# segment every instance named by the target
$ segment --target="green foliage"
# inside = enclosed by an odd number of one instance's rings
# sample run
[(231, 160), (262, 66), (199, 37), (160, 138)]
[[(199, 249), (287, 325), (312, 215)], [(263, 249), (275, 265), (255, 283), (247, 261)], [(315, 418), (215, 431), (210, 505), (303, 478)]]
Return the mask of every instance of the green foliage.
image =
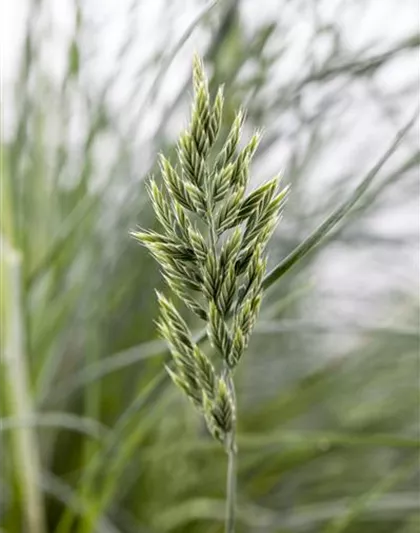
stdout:
[[(205, 430), (203, 421), (172, 385), (163, 365), (182, 375), (192, 369), (180, 350), (171, 357), (163, 341), (156, 339), (157, 304), (154, 290), (166, 293), (165, 283), (186, 307), (176, 328), (183, 341), (190, 331), (195, 381), (188, 382), (190, 392), (199, 383), (200, 401), (211, 402), (206, 415), (225, 431), (236, 423), (238, 454), (237, 533), (312, 533), (323, 531), (353, 533), (411, 533), (418, 530), (418, 371), (417, 232), (409, 213), (417, 214), (419, 152), (413, 129), (393, 143), (394, 132), (406, 122), (417, 78), (418, 37), (407, 28), (401, 41), (371, 36), (370, 47), (357, 48), (348, 19), (349, 9), (362, 17), (365, 3), (339, 2), (329, 18), (310, 2), (284, 3), (280, 17), (266, 5), (255, 20), (247, 13), (256, 3), (212, 2), (174, 24), (175, 4), (159, 12), (157, 40), (145, 47), (145, 2), (124, 3), (124, 33), (117, 60), (104, 45), (113, 31), (91, 19), (84, 2), (74, 3), (74, 35), (60, 31), (47, 11), (53, 3), (33, 1), (30, 6), (15, 84), (5, 74), (1, 182), (1, 311), (0, 434), (3, 459), (0, 477), (0, 528), (7, 533), (219, 533), (223, 530), (226, 460), (224, 450)], [(236, 229), (236, 220), (247, 213), (246, 197), (277, 173), (279, 164), (292, 187), (281, 227), (258, 257), (257, 245), (241, 256), (246, 220)], [(210, 315), (206, 300), (223, 286), (222, 311), (228, 308), (234, 274), (242, 279), (235, 298), (243, 301), (243, 314), (224, 318), (230, 337), (229, 365), (234, 366), (239, 419), (229, 410), (229, 392), (220, 380), (221, 357), (210, 358), (206, 328)], [(202, 153), (214, 173), (218, 263), (205, 263), (205, 273), (192, 268), (192, 261), (204, 261), (208, 245), (205, 223), (176, 198), (175, 209), (169, 209), (159, 168), (151, 156), (162, 151), (168, 156), (161, 163), (170, 186), (181, 184), (181, 198), (198, 210), (204, 210), (199, 185), (207, 179)], [(194, 131), (201, 151), (194, 156), (192, 130), (179, 136), (190, 99), (186, 64), (196, 47), (210, 70), (209, 96), (200, 88), (200, 106), (210, 105), (203, 136), (197, 122)], [(138, 222), (152, 238), (175, 231), (179, 240), (157, 241), (153, 253), (160, 259), (176, 253), (163, 278), (155, 262), (126, 235)], [(268, 254), (268, 274), (263, 278), (264, 300), (250, 340), (246, 335), (251, 310), (246, 291), (261, 284), (259, 262)], [(264, 220), (256, 217), (247, 234), (251, 242)], [(251, 133), (265, 128), (250, 169), (246, 163), (260, 139)], [(265, 210), (272, 200), (269, 187), (259, 194)], [(223, 313), (211, 307), (215, 332)], [(208, 297), (196, 301), (205, 280)], [(228, 274), (219, 281), (216, 271), (221, 265)], [(307, 43), (301, 35), (302, 19), (308, 32)], [(403, 66), (406, 80), (392, 69)]]

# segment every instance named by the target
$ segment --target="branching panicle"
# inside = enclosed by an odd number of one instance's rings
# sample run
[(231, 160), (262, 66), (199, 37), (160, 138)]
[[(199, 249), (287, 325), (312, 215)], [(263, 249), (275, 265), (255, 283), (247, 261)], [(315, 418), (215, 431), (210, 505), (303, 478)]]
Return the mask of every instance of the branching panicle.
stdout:
[(287, 195), (287, 187), (279, 191), (279, 177), (274, 178), (246, 195), (250, 164), (260, 141), (260, 133), (256, 132), (245, 147), (238, 151), (245, 114), (238, 112), (223, 145), (217, 154), (212, 153), (221, 130), (224, 98), (220, 87), (212, 103), (201, 59), (195, 56), (193, 68), (194, 99), (190, 126), (180, 137), (177, 147), (178, 164), (176, 168), (161, 154), (160, 161), (163, 189), (152, 179), (148, 185), (148, 191), (161, 231), (132, 231), (134, 237), (147, 247), (160, 264), (164, 278), (171, 290), (193, 313), (206, 322), (209, 341), (219, 355), (221, 363), (214, 366), (210, 359), (195, 343), (189, 327), (171, 300), (158, 293), (160, 312), (158, 330), (170, 346), (173, 360), (168, 372), (174, 382), (203, 414), (211, 433), (232, 452), (234, 440), (236, 408), (233, 390), (232, 374), (244, 353), (257, 317), (262, 297), (262, 281), (266, 268), (265, 247), (276, 225)]

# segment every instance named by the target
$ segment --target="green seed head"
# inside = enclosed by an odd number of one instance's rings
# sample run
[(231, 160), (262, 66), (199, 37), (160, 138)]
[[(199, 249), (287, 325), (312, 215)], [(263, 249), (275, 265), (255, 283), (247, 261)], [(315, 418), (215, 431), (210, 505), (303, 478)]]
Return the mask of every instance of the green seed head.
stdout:
[(250, 165), (261, 138), (260, 132), (256, 132), (242, 150), (238, 150), (245, 113), (241, 110), (237, 113), (226, 139), (217, 153), (213, 153), (220, 133), (223, 116), (223, 89), (219, 88), (213, 100), (210, 95), (202, 60), (196, 54), (193, 64), (194, 97), (190, 125), (181, 135), (177, 145), (178, 164), (175, 168), (165, 156), (160, 155), (161, 188), (153, 178), (149, 181), (147, 191), (161, 228), (160, 232), (140, 230), (130, 234), (148, 248), (159, 263), (168, 286), (184, 305), (206, 323), (209, 340), (217, 355), (216, 364), (195, 343), (189, 327), (172, 300), (157, 292), (160, 311), (158, 330), (168, 343), (172, 356), (172, 364), (166, 367), (171, 379), (202, 413), (212, 435), (226, 445), (233, 430), (235, 418), (235, 404), (225, 378), (236, 368), (246, 349), (262, 301), (262, 281), (266, 268), (265, 247), (276, 225), (287, 196), (287, 188), (279, 190), (280, 179), (276, 177), (245, 195), (250, 175)]

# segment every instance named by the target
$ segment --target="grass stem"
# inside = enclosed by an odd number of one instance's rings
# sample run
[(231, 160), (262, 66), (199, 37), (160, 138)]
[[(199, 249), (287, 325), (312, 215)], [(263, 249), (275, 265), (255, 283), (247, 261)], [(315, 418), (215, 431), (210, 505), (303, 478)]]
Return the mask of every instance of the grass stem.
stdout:
[[(226, 497), (226, 518), (225, 533), (235, 533), (236, 511), (237, 474), (237, 455), (236, 432), (236, 420), (235, 420), (232, 431), (229, 437), (229, 441), (227, 445), (228, 463), (227, 474)], [(235, 414), (237, 411), (237, 405), (235, 388), (231, 372), (227, 369), (225, 369), (225, 373), (226, 379), (235, 409)]]
[[(2, 242), (3, 261), (1, 267), (2, 288), (5, 292), (2, 310), (6, 312), (2, 317), (5, 339), (3, 360), (5, 367), (5, 374), (7, 387), (8, 405), (11, 416), (19, 420), (29, 419), (34, 413), (30, 391), (27, 363), (26, 345), (22, 298), (21, 256), (6, 243)], [(38, 444), (34, 427), (15, 427), (12, 432), (13, 445), (11, 449), (15, 468), (17, 485), (23, 499), (22, 513), (25, 517), (26, 523), (25, 531), (29, 533), (45, 533), (44, 506), (40, 480), (41, 472)]]
[(228, 461), (227, 480), (226, 503), (226, 527), (225, 529), (226, 533), (235, 533), (236, 509), (236, 496), (237, 474), (236, 459), (237, 461), (237, 452), (236, 447), (235, 436), (233, 433), (228, 452)]

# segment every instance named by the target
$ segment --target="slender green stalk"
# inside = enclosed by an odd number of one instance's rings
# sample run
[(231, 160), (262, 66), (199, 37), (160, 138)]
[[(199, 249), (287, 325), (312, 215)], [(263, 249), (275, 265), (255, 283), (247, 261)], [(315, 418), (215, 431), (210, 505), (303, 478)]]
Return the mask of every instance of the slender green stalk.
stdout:
[(232, 439), (232, 446), (229, 447), (228, 454), (227, 486), (226, 497), (226, 525), (225, 529), (226, 533), (235, 533), (236, 509), (236, 496), (237, 474), (237, 465), (236, 467), (237, 452), (235, 442), (235, 437), (233, 434)]
[[(1, 267), (2, 297), (2, 327), (5, 341), (3, 363), (4, 362), (10, 415), (19, 420), (31, 418), (34, 413), (31, 399), (25, 349), (25, 332), (22, 308), (22, 289), (21, 260), (20, 255), (4, 242), (4, 237), (1, 246), (3, 255)], [(42, 493), (40, 489), (40, 463), (38, 445), (35, 431), (32, 426), (13, 428), (12, 433), (13, 444), (12, 453), (17, 484), (21, 493), (24, 505), (21, 513), (25, 516), (26, 526), (25, 530), (29, 533), (45, 533), (44, 507)]]
[[(98, 419), (100, 416), (100, 386), (92, 386), (93, 384), (85, 389), (85, 412), (87, 416), (94, 419)], [(100, 353), (100, 341), (97, 334), (97, 325), (92, 323), (89, 329), (88, 327), (88, 344), (89, 348), (87, 357), (89, 362), (93, 363), (97, 361)], [(83, 452), (85, 463), (88, 464), (91, 459), (95, 454), (98, 448), (97, 442), (92, 441), (84, 441)], [(81, 517), (80, 533), (91, 531), (91, 512), (86, 512), (87, 513)], [(89, 499), (88, 484), (81, 482), (81, 493), (86, 496), (87, 501)], [(94, 500), (93, 505), (96, 503)]]
[[(236, 430), (236, 421), (235, 419), (229, 439), (227, 447), (228, 461), (226, 489), (226, 514), (225, 533), (235, 533), (236, 513), (237, 485), (237, 453)], [(235, 407), (235, 411), (237, 414), (237, 406), (234, 382), (231, 374), (228, 369), (226, 373), (228, 386), (230, 391), (233, 403)]]

